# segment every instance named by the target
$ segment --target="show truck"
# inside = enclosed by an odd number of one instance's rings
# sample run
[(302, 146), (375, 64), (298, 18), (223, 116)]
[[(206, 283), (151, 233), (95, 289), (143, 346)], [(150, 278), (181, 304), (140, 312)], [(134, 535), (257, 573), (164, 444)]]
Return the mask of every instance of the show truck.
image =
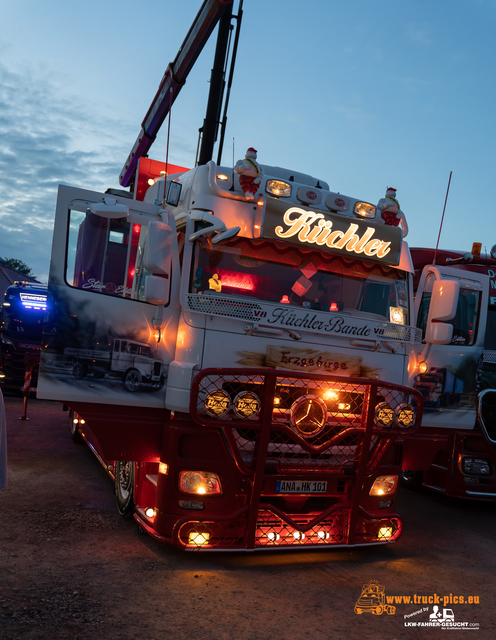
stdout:
[[(48, 289), (53, 300), (44, 336), (38, 397), (60, 401), (71, 408), (73, 436), (83, 436), (115, 481), (117, 508), (122, 515), (133, 515), (141, 528), (157, 539), (185, 549), (247, 549), (380, 544), (396, 542), (403, 527), (395, 509), (404, 443), (421, 423), (423, 395), (413, 387), (422, 341), (422, 330), (413, 326), (412, 261), (401, 227), (385, 224), (373, 204), (331, 191), (327, 182), (293, 170), (263, 165), (257, 193), (246, 196), (233, 169), (211, 161), (187, 171), (157, 178), (142, 201), (118, 193), (104, 194), (63, 186), (59, 187)], [(160, 363), (161, 383), (128, 386), (106, 366), (99, 376), (97, 351), (107, 352), (126, 342), (147, 347), (147, 362)], [(459, 298), (452, 287), (446, 296), (432, 300), (432, 342), (452, 341), (443, 333), (445, 317)], [(88, 367), (74, 376), (77, 361)], [(139, 370), (131, 361), (127, 371)]]
[(38, 366), (41, 349), (42, 329), (48, 306), (47, 285), (18, 281), (6, 289), (0, 308), (0, 387), (12, 391), (22, 391), (25, 380), (26, 364), (32, 365), (31, 389), (36, 389), (38, 374)]
[[(411, 250), (415, 271), (417, 325), (425, 335), (432, 295), (432, 284), (435, 280), (437, 269), (447, 279), (459, 284), (460, 292), (453, 318), (447, 321), (452, 327), (450, 340), (444, 344), (426, 344), (418, 358), (421, 371), (415, 378), (414, 385), (424, 396), (425, 410), (421, 428), (405, 442), (402, 482), (411, 487), (424, 487), (450, 496), (471, 499), (496, 500), (496, 263), (494, 246), (490, 255), (481, 254), (476, 242), (471, 252), (444, 251), (425, 248), (415, 248)], [(439, 266), (429, 267), (434, 262)]]

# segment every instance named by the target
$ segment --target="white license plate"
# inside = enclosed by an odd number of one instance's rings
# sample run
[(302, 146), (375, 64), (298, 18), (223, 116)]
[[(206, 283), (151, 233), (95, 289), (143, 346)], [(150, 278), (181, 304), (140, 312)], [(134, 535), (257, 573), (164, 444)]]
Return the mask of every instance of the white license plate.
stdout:
[(327, 490), (327, 481), (302, 481), (280, 480), (276, 482), (276, 493), (325, 493)]

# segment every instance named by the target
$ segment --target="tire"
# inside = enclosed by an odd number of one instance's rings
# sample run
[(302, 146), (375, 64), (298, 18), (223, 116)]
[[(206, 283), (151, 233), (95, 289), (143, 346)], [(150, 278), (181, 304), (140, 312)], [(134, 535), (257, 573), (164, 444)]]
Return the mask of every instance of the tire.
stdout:
[(409, 489), (414, 490), (420, 490), (422, 486), (423, 478), (423, 471), (406, 470), (402, 470), (400, 475), (400, 479), (401, 485)]
[[(84, 440), (79, 429), (79, 415), (71, 409), (69, 412), (69, 425), (72, 441), (77, 444), (83, 444)], [(74, 424), (74, 420), (78, 420), (78, 422)]]
[(128, 518), (132, 517), (134, 510), (134, 495), (135, 463), (131, 461), (115, 461), (115, 486), (116, 504), (117, 510), (121, 516)]
[(79, 378), (84, 378), (87, 374), (87, 365), (85, 365), (79, 362), (78, 362), (74, 365), (73, 369), (73, 373), (74, 377)]
[(141, 386), (142, 378), (141, 373), (136, 369), (131, 369), (126, 372), (124, 379), (124, 383), (128, 391), (134, 392), (139, 390)]

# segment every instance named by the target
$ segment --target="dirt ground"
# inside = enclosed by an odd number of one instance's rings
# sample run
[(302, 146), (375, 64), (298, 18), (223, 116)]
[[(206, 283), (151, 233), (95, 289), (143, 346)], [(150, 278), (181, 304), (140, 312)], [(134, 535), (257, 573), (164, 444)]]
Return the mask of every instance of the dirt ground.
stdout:
[(377, 639), (466, 637), (460, 629), (406, 627), (408, 621), (427, 621), (434, 607), (414, 604), (398, 604), (394, 615), (355, 614), (354, 607), (364, 584), (374, 579), (386, 588), (386, 595), (430, 595), (479, 596), (480, 604), (448, 604), (457, 622), (467, 622), (479, 640), (496, 637), (495, 597), (496, 507), (493, 503), (469, 503), (431, 494), (401, 493), (398, 510), (404, 519), (404, 533), (396, 545), (327, 551), (200, 554), (181, 552), (137, 533), (136, 522), (121, 518), (115, 510), (112, 482), (86, 445), (75, 445), (69, 436), (67, 416), (58, 403), (30, 400), (27, 421), (21, 421), (22, 398), (6, 397), (9, 471), (7, 490), (0, 492), (0, 640), (28, 639), (113, 640), (270, 640)]

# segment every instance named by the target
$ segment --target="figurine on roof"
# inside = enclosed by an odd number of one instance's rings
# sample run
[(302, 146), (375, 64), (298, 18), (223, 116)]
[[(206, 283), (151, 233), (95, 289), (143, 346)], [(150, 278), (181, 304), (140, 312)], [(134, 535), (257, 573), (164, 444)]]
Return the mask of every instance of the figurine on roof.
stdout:
[(408, 233), (408, 227), (404, 213), (401, 211), (399, 203), (396, 197), (396, 189), (389, 187), (388, 186), (385, 197), (379, 200), (377, 207), (381, 212), (381, 216), (386, 225), (395, 226), (401, 225), (402, 233), (403, 237), (406, 237)]
[(263, 179), (263, 171), (257, 161), (257, 152), (252, 146), (246, 152), (244, 160), (238, 160), (233, 170), (238, 174), (240, 185), (247, 200), (254, 200), (256, 194)]

